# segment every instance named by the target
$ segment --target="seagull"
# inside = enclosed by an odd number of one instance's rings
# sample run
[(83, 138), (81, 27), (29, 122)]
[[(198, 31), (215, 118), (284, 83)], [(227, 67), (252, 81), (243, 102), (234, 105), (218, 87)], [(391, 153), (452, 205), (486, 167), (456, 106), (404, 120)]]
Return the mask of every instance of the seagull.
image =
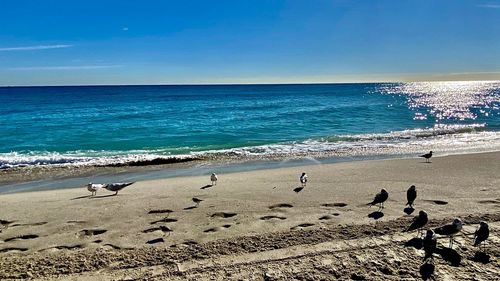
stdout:
[(435, 229), (434, 230), (435, 233), (440, 235), (447, 236), (450, 238), (450, 245), (449, 247), (451, 248), (453, 244), (453, 236), (461, 231), (463, 225), (462, 221), (458, 218), (457, 218), (450, 224), (448, 224)]
[(433, 153), (431, 150), (430, 152), (419, 156), (420, 157), (421, 157), (425, 158), (427, 163), (431, 162), (430, 161), (429, 159), (432, 157)]
[(196, 205), (197, 208), (201, 202), (205, 200), (203, 200), (195, 197), (193, 198), (192, 199), (192, 200)]
[(303, 187), (305, 187), (307, 182), (308, 178), (307, 174), (304, 172), (303, 172), (299, 179), (300, 179), (300, 183), (301, 183)]
[(479, 227), (474, 234), (474, 246), (480, 246), (489, 236), (489, 227), (487, 223), (483, 221), (481, 221)]
[(424, 260), (429, 259), (427, 258), (432, 258), (435, 251), (437, 247), (437, 241), (435, 237), (434, 232), (431, 230), (427, 230), (426, 234), (423, 240), (423, 248), (425, 252)]
[(87, 186), (87, 190), (91, 192), (93, 194), (90, 196), (95, 196), (97, 192), (98, 189), (103, 188), (107, 185), (103, 184), (93, 184), (91, 181)]
[(216, 174), (214, 173), (212, 173), (210, 179), (211, 179), (212, 185), (216, 185), (217, 183), (218, 178)]
[(119, 191), (126, 187), (135, 183), (136, 182), (126, 182), (122, 183), (115, 183), (107, 184), (103, 187), (106, 189), (110, 191), (114, 191), (116, 193), (113, 195), (117, 195)]
[(419, 230), (419, 234), (420, 233), (420, 229), (426, 225), (428, 221), (428, 216), (426, 212), (424, 211), (420, 211), (418, 215), (419, 216), (415, 216), (411, 224), (405, 231), (406, 232), (407, 232), (415, 230)]
[(376, 194), (376, 195), (371, 203), (366, 204), (372, 206), (378, 204), (380, 204), (379, 207), (379, 209), (383, 209), (384, 207), (384, 203), (388, 198), (388, 193), (385, 189), (381, 189), (380, 193)]
[(407, 191), (407, 201), (406, 205), (409, 205), (410, 208), (413, 208), (413, 204), (415, 199), (416, 199), (417, 195), (417, 193), (415, 185), (412, 185)]

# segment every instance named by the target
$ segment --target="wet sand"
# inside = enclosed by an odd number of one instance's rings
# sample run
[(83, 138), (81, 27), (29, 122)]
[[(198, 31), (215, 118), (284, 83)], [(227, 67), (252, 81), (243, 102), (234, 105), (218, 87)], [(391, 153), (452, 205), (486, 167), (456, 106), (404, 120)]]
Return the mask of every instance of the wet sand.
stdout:
[[(101, 189), (95, 198), (84, 188), (0, 195), (0, 216), (2, 231), (0, 235), (0, 279), (23, 278), (94, 280), (167, 279), (245, 279), (258, 280), (303, 279), (344, 279), (393, 280), (421, 278), (423, 251), (412, 247), (405, 247), (405, 242), (415, 237), (416, 233), (401, 233), (419, 209), (429, 213), (430, 227), (448, 223), (457, 216), (465, 221), (464, 229), (457, 239), (452, 252), (444, 256), (436, 255), (434, 259), (434, 277), (439, 280), (469, 279), (473, 277), (486, 280), (499, 275), (500, 239), (500, 152), (433, 157), (431, 164), (419, 159), (376, 160), (252, 171), (219, 175), (218, 185), (209, 187), (209, 174), (202, 177), (183, 177), (139, 182), (122, 190), (118, 195)], [(480, 220), (489, 222), (491, 233), (487, 249), (488, 263), (476, 256), (479, 249), (472, 247), (472, 235)], [(369, 217), (378, 208), (365, 206), (382, 187), (390, 193), (381, 217), (376, 220)], [(405, 215), (406, 191), (411, 184), (416, 185), (418, 194), (413, 215)], [(307, 186), (300, 191), (298, 178), (303, 169), (310, 176)], [(192, 201), (192, 196), (204, 200), (197, 206)], [(448, 239), (437, 240), (444, 247), (448, 246)]]

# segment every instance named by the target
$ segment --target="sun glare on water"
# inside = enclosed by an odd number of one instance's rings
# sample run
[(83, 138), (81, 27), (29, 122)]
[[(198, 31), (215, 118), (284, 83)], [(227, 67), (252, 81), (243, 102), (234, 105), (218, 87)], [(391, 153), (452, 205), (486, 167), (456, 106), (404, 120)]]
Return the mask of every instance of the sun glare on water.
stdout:
[(415, 113), (415, 119), (423, 120), (427, 118), (427, 114), (429, 114), (435, 117), (437, 123), (447, 120), (476, 120), (480, 114), (487, 117), (491, 114), (497, 114), (500, 107), (500, 100), (499, 81), (449, 81), (445, 82), (418, 82), (387, 86), (381, 88), (381, 93), (404, 95), (407, 99), (409, 107), (417, 110), (422, 109), (426, 109), (427, 113), (420, 111)]

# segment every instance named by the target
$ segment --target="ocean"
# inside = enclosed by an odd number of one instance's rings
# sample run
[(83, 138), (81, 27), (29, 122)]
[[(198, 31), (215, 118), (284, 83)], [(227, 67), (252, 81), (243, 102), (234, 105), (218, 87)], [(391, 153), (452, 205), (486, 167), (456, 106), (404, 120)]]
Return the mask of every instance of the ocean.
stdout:
[(199, 85), (165, 86), (79, 86), (57, 87), (0, 87), (0, 169), (31, 166), (99, 166), (136, 164), (195, 159), (220, 159), (225, 157), (247, 159), (290, 158), (307, 156), (322, 157), (376, 155), (402, 155), (431, 150), (446, 152), (497, 150), (500, 146), (500, 82), (422, 82), (410, 83), (275, 85)]

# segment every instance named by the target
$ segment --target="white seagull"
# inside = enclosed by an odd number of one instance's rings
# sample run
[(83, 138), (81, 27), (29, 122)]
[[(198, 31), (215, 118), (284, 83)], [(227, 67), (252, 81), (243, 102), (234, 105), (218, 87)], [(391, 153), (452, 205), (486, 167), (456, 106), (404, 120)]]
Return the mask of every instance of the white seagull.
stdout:
[(303, 172), (299, 179), (300, 179), (300, 183), (301, 183), (303, 187), (305, 187), (308, 180), (308, 177), (306, 173), (304, 172)]
[(94, 184), (90, 182), (87, 186), (87, 190), (91, 192), (93, 194), (90, 196), (95, 196), (98, 190), (98, 189), (103, 188), (107, 185), (103, 184)]
[(212, 173), (210, 178), (212, 183), (212, 186), (217, 184), (218, 178), (218, 176), (214, 173)]

